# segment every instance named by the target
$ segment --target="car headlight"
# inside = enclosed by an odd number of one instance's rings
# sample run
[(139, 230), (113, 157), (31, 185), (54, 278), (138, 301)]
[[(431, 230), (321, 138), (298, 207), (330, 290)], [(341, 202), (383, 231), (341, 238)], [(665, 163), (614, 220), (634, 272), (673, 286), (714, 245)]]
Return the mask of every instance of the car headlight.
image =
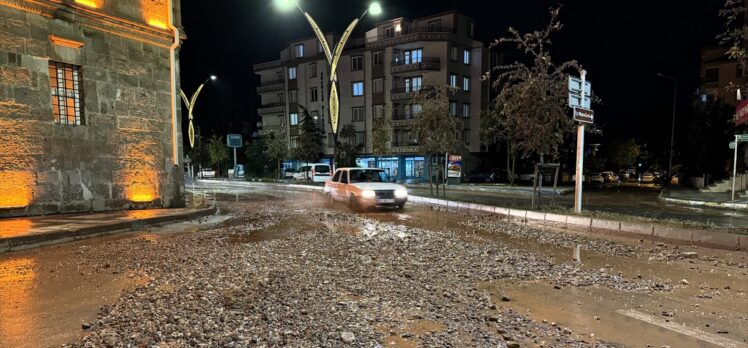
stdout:
[(396, 198), (407, 198), (408, 194), (407, 190), (404, 189), (394, 190), (394, 194)]
[(376, 196), (375, 191), (371, 190), (365, 190), (361, 192), (361, 197), (366, 198), (373, 198)]

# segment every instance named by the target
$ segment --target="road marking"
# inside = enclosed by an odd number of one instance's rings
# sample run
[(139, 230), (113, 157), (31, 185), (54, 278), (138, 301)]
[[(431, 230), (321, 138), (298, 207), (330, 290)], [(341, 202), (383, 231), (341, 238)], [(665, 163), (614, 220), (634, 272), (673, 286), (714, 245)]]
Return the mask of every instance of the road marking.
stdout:
[(689, 328), (680, 324), (671, 322), (667, 322), (663, 319), (650, 315), (633, 310), (617, 310), (617, 313), (655, 325), (682, 334), (707, 342), (723, 347), (730, 348), (748, 347), (748, 345), (728, 338), (693, 328)]

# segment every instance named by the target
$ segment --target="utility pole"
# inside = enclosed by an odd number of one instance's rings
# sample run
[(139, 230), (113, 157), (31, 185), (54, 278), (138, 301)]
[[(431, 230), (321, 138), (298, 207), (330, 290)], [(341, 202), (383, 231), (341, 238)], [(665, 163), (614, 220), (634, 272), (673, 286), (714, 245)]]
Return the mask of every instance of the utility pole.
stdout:
[[(585, 123), (579, 121), (577, 132), (577, 146), (576, 153), (577, 151), (576, 169), (575, 192), (575, 198), (574, 209), (575, 213), (582, 213), (582, 207), (583, 174), (584, 152)], [(580, 74), (581, 80), (581, 98), (584, 99), (584, 88), (586, 81), (586, 70), (581, 70)]]

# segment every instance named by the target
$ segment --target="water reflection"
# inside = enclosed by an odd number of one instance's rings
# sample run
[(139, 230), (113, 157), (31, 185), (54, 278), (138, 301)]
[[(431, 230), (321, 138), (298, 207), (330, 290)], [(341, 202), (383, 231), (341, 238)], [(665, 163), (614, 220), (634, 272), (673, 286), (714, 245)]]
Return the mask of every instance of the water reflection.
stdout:
[(5, 238), (28, 234), (33, 224), (30, 219), (9, 219), (7, 220), (0, 220), (0, 238)]
[(17, 347), (23, 345), (26, 337), (30, 331), (31, 324), (28, 313), (30, 312), (31, 300), (31, 292), (35, 280), (37, 276), (35, 269), (36, 261), (30, 258), (19, 258), (21, 259), (0, 260), (0, 346)]

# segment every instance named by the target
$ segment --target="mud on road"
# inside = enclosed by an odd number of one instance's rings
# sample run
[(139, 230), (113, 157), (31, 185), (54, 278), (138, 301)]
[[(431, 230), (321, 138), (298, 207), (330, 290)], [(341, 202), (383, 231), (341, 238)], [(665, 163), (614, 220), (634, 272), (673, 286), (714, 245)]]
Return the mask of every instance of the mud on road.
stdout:
[[(542, 346), (553, 347), (624, 346), (746, 346), (748, 338), (748, 315), (746, 254), (615, 239), (511, 224), (488, 216), (468, 216), (412, 205), (403, 212), (371, 212), (357, 215), (340, 206), (327, 207), (316, 193), (258, 191), (234, 195), (216, 195), (222, 216), (211, 220), (107, 238), (0, 256), (0, 289), (17, 287), (1, 274), (33, 274), (25, 300), (2, 300), (0, 308), (21, 314), (44, 296), (50, 309), (63, 303), (88, 303), (58, 310), (56, 317), (67, 325), (49, 325), (49, 318), (30, 310), (26, 327), (10, 324), (3, 314), (0, 326), (0, 345), (29, 346), (69, 344), (74, 347), (113, 346), (295, 346), (427, 347), (442, 346)], [(578, 243), (584, 246), (582, 264), (571, 261), (571, 248)], [(54, 277), (71, 278), (76, 284), (50, 282)], [(32, 259), (33, 264), (12, 264), (23, 259)]]

